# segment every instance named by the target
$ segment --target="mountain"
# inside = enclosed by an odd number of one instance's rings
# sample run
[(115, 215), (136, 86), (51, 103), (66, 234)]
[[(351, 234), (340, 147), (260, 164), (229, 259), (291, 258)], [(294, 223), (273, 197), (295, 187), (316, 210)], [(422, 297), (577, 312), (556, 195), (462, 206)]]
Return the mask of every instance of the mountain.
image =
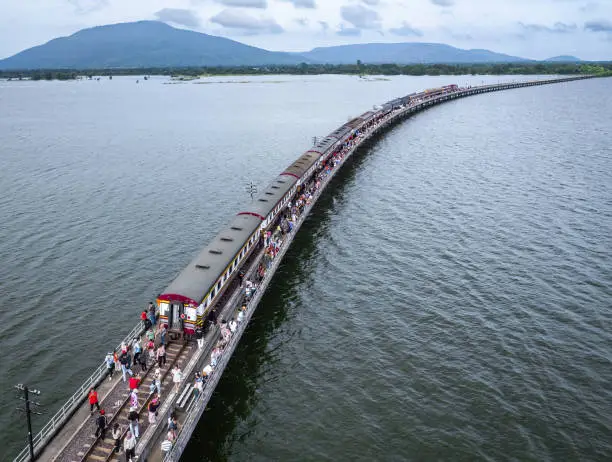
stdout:
[(77, 69), (110, 68), (167, 67), (208, 66), (223, 65), (228, 66), (243, 65), (298, 64), (305, 59), (288, 53), (269, 51), (224, 38), (172, 27), (164, 23), (155, 21), (141, 21), (101, 26), (82, 30), (70, 36), (53, 39), (45, 44), (28, 49), (0, 61), (0, 69)]
[(438, 63), (480, 63), (529, 61), (522, 58), (480, 49), (465, 50), (443, 44), (429, 43), (370, 43), (316, 48), (308, 52), (300, 53), (300, 55), (314, 62), (334, 64), (351, 64), (359, 60), (364, 63), (379, 64), (389, 63), (404, 64), (421, 63), (425, 64)]
[[(247, 45), (228, 39), (188, 30), (174, 28), (164, 23), (155, 21), (140, 21), (101, 26), (82, 30), (70, 36), (54, 39), (42, 45), (33, 47), (0, 61), (0, 70), (37, 69), (74, 69), (229, 66), (292, 65), (303, 63), (355, 64), (358, 59), (364, 63), (381, 64), (388, 63), (405, 64), (424, 63), (492, 63), (529, 61), (522, 58), (480, 49), (465, 50), (443, 44), (429, 43), (377, 43), (324, 47), (301, 53), (274, 52)], [(549, 59), (557, 61), (577, 60), (577, 58), (564, 56)]]
[(562, 62), (567, 63), (574, 62), (578, 62), (582, 61), (581, 59), (574, 56), (568, 55), (560, 55), (562, 56), (557, 56), (549, 58), (544, 61), (549, 62)]

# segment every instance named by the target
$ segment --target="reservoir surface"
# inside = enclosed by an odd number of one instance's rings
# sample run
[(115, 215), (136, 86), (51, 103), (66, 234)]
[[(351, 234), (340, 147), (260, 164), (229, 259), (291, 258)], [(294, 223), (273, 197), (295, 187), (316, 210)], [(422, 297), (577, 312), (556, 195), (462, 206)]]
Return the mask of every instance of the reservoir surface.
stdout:
[[(597, 79), (474, 96), (432, 108), (405, 121), (355, 157), (334, 180), (303, 227), (259, 307), (186, 452), (184, 460), (609, 460), (612, 456), (612, 152), (612, 80)], [(26, 444), (25, 421), (11, 387), (20, 381), (42, 390), (43, 416), (33, 416), (38, 429), (135, 324), (142, 308), (155, 297), (249, 198), (244, 188), (249, 181), (264, 185), (311, 145), (313, 136), (324, 136), (350, 118), (394, 97), (443, 84), (477, 84), (520, 77), (400, 77), (368, 81), (343, 76), (277, 77), (214, 78), (203, 84), (129, 78), (72, 82), (0, 82), (0, 218), (0, 321), (3, 325), (0, 406), (0, 442), (4, 461)]]

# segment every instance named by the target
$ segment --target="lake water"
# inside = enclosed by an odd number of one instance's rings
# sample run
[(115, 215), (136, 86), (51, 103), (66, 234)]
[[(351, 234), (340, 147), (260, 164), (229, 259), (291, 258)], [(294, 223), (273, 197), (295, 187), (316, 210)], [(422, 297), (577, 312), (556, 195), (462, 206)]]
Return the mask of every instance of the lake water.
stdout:
[[(611, 80), (598, 79), (476, 96), (431, 109), (399, 125), (346, 166), (307, 221), (256, 314), (189, 447), (184, 460), (610, 460), (612, 456), (612, 236)], [(281, 77), (212, 78), (209, 84), (171, 84), (161, 77), (136, 84), (136, 78), (70, 82), (0, 82), (0, 234), (1, 352), (0, 439), (6, 460), (25, 444), (25, 422), (12, 386), (22, 381), (43, 391), (39, 399), (50, 416), (137, 321), (140, 309), (153, 299), (248, 199), (244, 185), (251, 180), (261, 188), (311, 144), (313, 136), (323, 136), (347, 120), (393, 97), (441, 84), (495, 82), (518, 77), (398, 77), (370, 82), (343, 76)], [(41, 426), (46, 416), (34, 416), (35, 428)]]

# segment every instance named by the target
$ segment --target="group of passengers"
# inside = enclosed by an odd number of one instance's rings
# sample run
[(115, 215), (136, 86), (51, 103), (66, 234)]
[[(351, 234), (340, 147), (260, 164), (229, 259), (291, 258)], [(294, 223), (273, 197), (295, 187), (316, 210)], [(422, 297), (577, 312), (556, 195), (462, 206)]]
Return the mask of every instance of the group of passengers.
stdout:
[[(150, 302), (148, 308), (141, 313), (141, 319), (145, 327), (145, 331), (142, 337), (137, 337), (127, 344), (123, 341), (118, 351), (109, 352), (105, 358), (109, 381), (112, 381), (116, 370), (121, 370), (123, 383), (127, 383), (129, 391), (128, 399), (129, 409), (126, 428), (122, 427), (118, 421), (112, 425), (111, 435), (115, 443), (113, 451), (117, 453), (124, 449), (127, 462), (134, 459), (137, 440), (140, 435), (139, 414), (144, 408), (139, 401), (139, 387), (141, 383), (141, 374), (147, 373), (148, 369), (154, 366), (153, 379), (149, 386), (149, 395), (145, 400), (149, 425), (157, 424), (158, 411), (161, 405), (162, 382), (165, 375), (163, 369), (166, 365), (166, 344), (167, 328), (165, 324), (157, 322), (157, 315), (154, 304)], [(100, 407), (97, 391), (92, 388), (89, 394), (90, 414), (93, 415), (94, 406), (98, 411), (98, 415), (95, 420), (96, 427), (95, 436), (104, 440), (106, 436), (106, 431), (109, 427), (109, 419), (106, 415), (105, 410)], [(182, 373), (176, 365), (170, 373), (176, 390), (182, 379)], [(175, 436), (178, 426), (175, 416), (168, 420)], [(140, 366), (140, 371), (136, 370), (136, 366)]]
[[(299, 193), (293, 203), (289, 203), (286, 210), (282, 215), (274, 231), (268, 231), (262, 236), (264, 248), (264, 256), (256, 271), (257, 282), (246, 279), (243, 271), (239, 276), (239, 282), (244, 291), (245, 301), (232, 319), (228, 322), (224, 319), (219, 324), (216, 309), (211, 310), (208, 317), (211, 326), (219, 325), (221, 335), (210, 355), (210, 360), (203, 369), (195, 374), (193, 388), (196, 399), (201, 395), (212, 373), (218, 365), (223, 352), (240, 325), (245, 321), (247, 305), (280, 250), (286, 235), (292, 232), (307, 206), (311, 205), (315, 196), (320, 189), (322, 181), (340, 164), (348, 153), (366, 134), (389, 118), (391, 113), (370, 122), (367, 127), (355, 131), (320, 167), (308, 185), (302, 185)], [(157, 363), (149, 389), (148, 410), (149, 424), (156, 424), (161, 397), (162, 369), (166, 364), (166, 353), (165, 349), (167, 330), (164, 324), (157, 327), (157, 336), (154, 329), (157, 323), (155, 307), (151, 301), (148, 308), (141, 313), (146, 332), (142, 339), (137, 338), (129, 345), (122, 343), (119, 352), (109, 352), (106, 358), (109, 380), (112, 380), (115, 369), (121, 369), (123, 381), (129, 383), (130, 393), (129, 431), (124, 431), (117, 422), (113, 426), (112, 436), (115, 441), (115, 451), (120, 452), (124, 433), (123, 444), (128, 462), (132, 459), (140, 429), (138, 423), (138, 386), (140, 382), (140, 376), (132, 371), (132, 365), (140, 365), (141, 373), (146, 373), (149, 364)], [(104, 437), (108, 422), (104, 410), (100, 408), (96, 392), (92, 388), (89, 399), (91, 413), (96, 406), (100, 415), (96, 420), (97, 424), (96, 436)], [(179, 421), (174, 413), (168, 418), (168, 433), (161, 445), (162, 453), (168, 453), (176, 442)], [(183, 379), (182, 372), (176, 365), (170, 373), (174, 384), (174, 389), (177, 393)], [(196, 333), (199, 348), (203, 347), (203, 329), (199, 327)]]

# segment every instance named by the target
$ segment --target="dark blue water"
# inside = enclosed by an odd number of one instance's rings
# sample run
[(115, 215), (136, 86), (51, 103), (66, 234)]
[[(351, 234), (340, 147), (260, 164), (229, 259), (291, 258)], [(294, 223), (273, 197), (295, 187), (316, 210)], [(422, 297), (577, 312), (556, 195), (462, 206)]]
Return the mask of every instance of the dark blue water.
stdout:
[[(611, 80), (595, 80), (478, 96), (435, 108), (403, 123), (354, 160), (318, 205), (265, 298), (192, 443), (185, 460), (609, 460), (612, 456), (611, 356), (610, 311), (612, 307), (612, 221)], [(247, 198), (243, 185), (251, 179), (262, 186), (309, 145), (312, 136), (322, 136), (349, 118), (393, 97), (463, 78), (413, 79), (367, 82), (345, 77), (277, 78), (238, 83), (166, 85), (159, 79), (137, 86), (132, 79), (94, 82), (0, 83), (1, 172), (0, 319), (7, 333), (0, 338), (2, 352), (1, 440), (11, 451), (24, 444), (23, 422), (10, 389), (14, 382), (27, 382), (44, 390), (41, 399), (52, 413), (134, 323), (141, 307), (159, 292)]]

